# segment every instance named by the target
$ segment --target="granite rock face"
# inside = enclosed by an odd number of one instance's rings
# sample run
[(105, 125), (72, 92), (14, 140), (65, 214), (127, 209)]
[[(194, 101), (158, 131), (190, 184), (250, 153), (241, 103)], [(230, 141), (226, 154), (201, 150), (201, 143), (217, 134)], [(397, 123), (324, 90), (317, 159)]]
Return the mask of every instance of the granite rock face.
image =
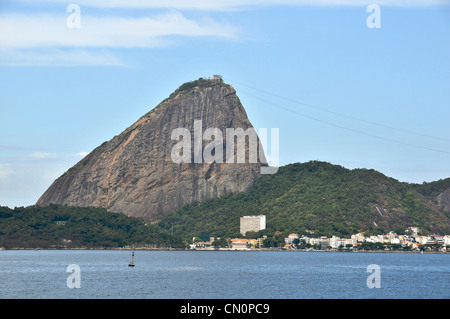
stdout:
[[(246, 130), (252, 126), (234, 89), (219, 79), (200, 79), (182, 85), (166, 99), (119, 135), (99, 146), (56, 180), (40, 198), (36, 204), (42, 207), (51, 203), (83, 207), (88, 206), (103, 207), (112, 212), (122, 212), (130, 216), (143, 217), (152, 223), (159, 220), (162, 216), (186, 205), (227, 194), (245, 191), (259, 178), (261, 166), (265, 166), (264, 155), (258, 157), (256, 162), (248, 160), (250, 145), (246, 143), (245, 151), (247, 156), (245, 163), (226, 162), (225, 158), (226, 128), (233, 128)], [(223, 134), (223, 161), (218, 160), (212, 162), (194, 161), (194, 136), (200, 126), (203, 133), (208, 128), (218, 128)], [(175, 163), (172, 154), (183, 155), (186, 149), (173, 153), (174, 146), (184, 140), (181, 136), (171, 137), (176, 128), (186, 128), (191, 134), (191, 148), (190, 161)], [(202, 150), (216, 137), (202, 140)], [(210, 154), (217, 155), (219, 144)], [(261, 147), (258, 137), (257, 144)]]
[(446, 209), (444, 210), (450, 211), (450, 188), (440, 194), (436, 197), (436, 201), (438, 205), (441, 209)]

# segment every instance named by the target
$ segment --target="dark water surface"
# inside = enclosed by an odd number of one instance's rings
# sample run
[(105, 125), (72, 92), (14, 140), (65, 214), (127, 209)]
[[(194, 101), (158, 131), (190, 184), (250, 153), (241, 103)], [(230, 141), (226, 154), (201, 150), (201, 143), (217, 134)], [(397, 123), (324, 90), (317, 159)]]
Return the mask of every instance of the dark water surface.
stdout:
[[(275, 299), (343, 298), (384, 299), (422, 298), (450, 299), (450, 255), (440, 254), (335, 252), (231, 251), (135, 251), (135, 268), (128, 267), (132, 251), (122, 250), (5, 250), (0, 252), (0, 298), (39, 298), (140, 299)], [(380, 288), (368, 288), (367, 279), (373, 273), (367, 271), (367, 267), (374, 264), (379, 266)], [(67, 272), (68, 265), (79, 265), (79, 288), (69, 288), (67, 282), (68, 276), (74, 276), (73, 271)]]

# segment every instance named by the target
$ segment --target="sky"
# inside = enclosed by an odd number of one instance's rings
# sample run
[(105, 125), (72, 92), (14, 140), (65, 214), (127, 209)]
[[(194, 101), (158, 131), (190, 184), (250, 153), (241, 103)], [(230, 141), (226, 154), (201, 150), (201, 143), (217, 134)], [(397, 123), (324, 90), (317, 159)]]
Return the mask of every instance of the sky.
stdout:
[(450, 1), (446, 0), (317, 0), (230, 0), (226, 1), (136, 0), (71, 0), (0, 0), (0, 206), (15, 207), (33, 205), (54, 180), (102, 143), (119, 134), (162, 101), (184, 82), (220, 74), (225, 82), (234, 86), (254, 128), (279, 128), (279, 165), (318, 160), (347, 167), (374, 169), (402, 182), (417, 183), (436, 181), (450, 176)]

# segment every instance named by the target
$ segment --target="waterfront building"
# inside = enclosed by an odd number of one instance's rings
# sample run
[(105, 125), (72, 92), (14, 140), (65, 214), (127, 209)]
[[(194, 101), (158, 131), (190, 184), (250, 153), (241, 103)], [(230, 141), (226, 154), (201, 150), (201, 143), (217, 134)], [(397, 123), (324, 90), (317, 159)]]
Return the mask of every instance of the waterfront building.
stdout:
[(236, 239), (231, 239), (231, 248), (234, 250), (242, 250), (247, 249), (248, 240), (247, 239), (235, 238)]

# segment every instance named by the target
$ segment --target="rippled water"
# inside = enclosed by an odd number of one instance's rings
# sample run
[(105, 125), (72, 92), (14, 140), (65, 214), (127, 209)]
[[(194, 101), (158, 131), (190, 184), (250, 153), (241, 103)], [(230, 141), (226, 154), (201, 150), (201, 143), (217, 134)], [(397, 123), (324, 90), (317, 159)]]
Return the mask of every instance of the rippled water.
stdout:
[[(127, 267), (132, 251), (116, 250), (10, 251), (0, 251), (0, 298), (83, 298), (106, 299), (112, 298), (163, 299), (255, 299), (362, 298), (385, 298), (389, 299), (408, 298), (431, 298), (450, 299), (450, 254), (384, 253), (302, 252), (262, 251), (241, 252), (231, 251), (135, 251), (135, 268)], [(368, 288), (367, 279), (372, 273), (366, 270), (371, 263), (380, 266), (380, 288)], [(71, 263), (80, 266), (80, 288), (68, 288), (67, 278), (74, 273), (66, 271)]]

